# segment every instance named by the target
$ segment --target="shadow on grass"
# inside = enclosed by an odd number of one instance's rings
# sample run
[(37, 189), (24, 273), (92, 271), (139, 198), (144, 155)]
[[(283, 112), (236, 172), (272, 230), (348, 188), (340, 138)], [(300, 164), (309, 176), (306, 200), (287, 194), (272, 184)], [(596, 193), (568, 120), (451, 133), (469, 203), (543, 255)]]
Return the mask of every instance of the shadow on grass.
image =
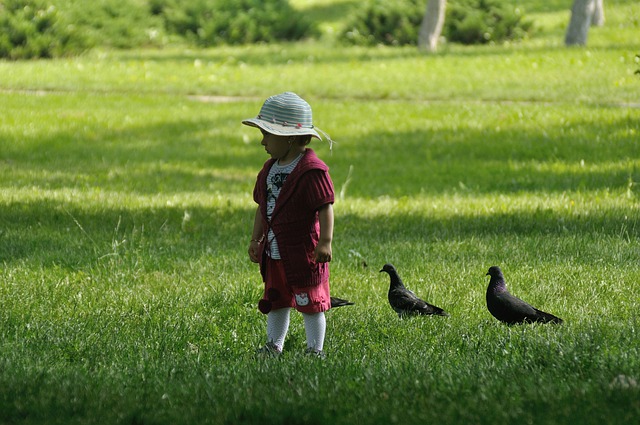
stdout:
[(137, 127), (133, 126), (122, 130), (109, 130), (100, 125), (87, 125), (68, 130), (35, 135), (31, 138), (12, 135), (0, 135), (8, 143), (15, 147), (5, 150), (0, 165), (13, 176), (12, 188), (23, 187), (28, 188), (39, 187), (46, 190), (98, 187), (102, 190), (152, 195), (203, 191), (211, 192), (246, 193), (252, 190), (255, 177), (265, 155), (260, 146), (258, 135), (248, 143), (241, 142), (240, 137), (230, 140), (207, 135), (211, 131), (227, 125), (231, 122), (240, 122), (237, 118), (219, 114), (216, 118), (209, 120), (178, 121)]
[[(127, 209), (96, 207), (97, 211), (79, 206), (73, 206), (46, 200), (29, 202), (16, 202), (5, 204), (0, 210), (0, 265), (21, 261), (48, 266), (58, 266), (71, 269), (85, 269), (100, 265), (108, 265), (113, 262), (124, 267), (133, 267), (148, 271), (159, 270), (170, 270), (178, 264), (196, 261), (203, 257), (218, 258), (222, 255), (245, 257), (246, 241), (250, 234), (254, 211), (249, 209), (191, 207), (187, 208), (174, 207)], [(185, 221), (185, 210), (189, 219)]]
[[(338, 40), (333, 44), (286, 42), (271, 44), (258, 44), (228, 48), (222, 47), (180, 50), (173, 53), (162, 50), (125, 50), (112, 53), (115, 59), (123, 61), (140, 60), (159, 63), (183, 63), (191, 65), (196, 60), (205, 64), (233, 66), (246, 65), (258, 67), (267, 65), (274, 66), (285, 66), (295, 63), (313, 64), (317, 62), (325, 66), (332, 64), (383, 62), (390, 64), (397, 61), (416, 59), (427, 62), (443, 58), (470, 58), (493, 57), (501, 60), (505, 57), (511, 59), (515, 53), (535, 61), (547, 55), (556, 56), (564, 56), (578, 52), (577, 61), (583, 56), (583, 49), (571, 49), (564, 45), (564, 29), (541, 35), (532, 39), (555, 40), (553, 44), (539, 44), (535, 45), (514, 43), (507, 45), (464, 45), (457, 43), (443, 43), (437, 52), (426, 53), (414, 45), (365, 47), (349, 45)], [(633, 52), (637, 51), (637, 43), (632, 35), (633, 30), (625, 30), (623, 38), (595, 48)], [(320, 13), (330, 15), (347, 13), (353, 3), (341, 3), (336, 5), (317, 5), (312, 8)]]
[[(233, 253), (244, 259), (255, 207), (238, 207), (220, 200), (229, 195), (251, 194), (257, 173), (266, 157), (256, 139), (245, 143), (237, 137), (240, 118), (238, 112), (222, 106), (209, 119), (193, 118), (112, 129), (104, 125), (79, 120), (57, 131), (42, 130), (23, 134), (0, 134), (6, 146), (0, 159), (0, 171), (5, 177), (0, 187), (12, 196), (4, 199), (0, 211), (0, 264), (23, 260), (80, 269), (110, 258), (144, 259), (145, 267), (159, 270), (206, 255)], [(499, 120), (475, 128), (461, 116), (452, 116), (442, 129), (432, 130), (425, 112), (409, 111), (425, 121), (425, 129), (399, 132), (373, 130), (360, 138), (339, 143), (334, 154), (326, 156), (338, 193), (346, 180), (351, 165), (354, 171), (345, 196), (374, 200), (380, 197), (438, 196), (460, 191), (476, 195), (525, 194), (612, 191), (619, 196), (634, 196), (640, 172), (637, 166), (637, 142), (634, 135), (640, 133), (640, 124), (622, 113), (598, 122), (587, 117), (570, 122), (541, 126), (513, 123), (513, 117), (507, 117), (504, 129), (486, 130), (500, 124)], [(638, 237), (632, 211), (613, 207), (570, 213), (549, 209), (452, 216), (443, 219), (430, 216), (428, 212), (418, 215), (389, 213), (386, 217), (365, 218), (354, 215), (337, 216), (337, 222), (353, 240), (381, 244), (399, 235), (410, 243), (432, 238), (464, 238), (501, 235), (544, 235), (567, 232), (571, 234)], [(193, 194), (194, 200), (180, 206), (116, 207), (117, 201), (102, 206), (90, 193), (101, 192), (107, 196)], [(20, 191), (35, 193), (67, 188), (72, 195), (86, 198), (86, 206), (72, 199), (68, 202), (23, 199)], [(485, 114), (516, 113), (496, 107)]]
[[(357, 197), (434, 195), (461, 190), (477, 194), (617, 190), (633, 190), (640, 178), (637, 160), (637, 145), (634, 134), (640, 133), (640, 124), (622, 113), (599, 122), (588, 117), (578, 121), (539, 126), (506, 122), (504, 129), (487, 129), (501, 124), (499, 117), (494, 123), (475, 128), (464, 120), (477, 117), (446, 115), (436, 119), (452, 121), (443, 128), (435, 129), (427, 108), (421, 105), (415, 120), (425, 120), (425, 130), (402, 131), (374, 131), (358, 139), (340, 141), (333, 155), (322, 155), (329, 166), (337, 191), (343, 184), (352, 165), (354, 171), (346, 194)], [(202, 193), (251, 194), (258, 171), (267, 157), (259, 143), (259, 136), (243, 142), (232, 124), (240, 121), (238, 115), (221, 113), (209, 120), (173, 121), (114, 130), (78, 124), (78, 128), (29, 136), (9, 134), (0, 134), (10, 147), (3, 152), (4, 161), (0, 164), (12, 181), (6, 180), (10, 188), (75, 189), (98, 188), (105, 191), (145, 194)], [(507, 122), (513, 120), (514, 110), (494, 106), (487, 114), (504, 114)], [(397, 106), (391, 104), (379, 112), (381, 120), (394, 120), (383, 115)], [(210, 135), (211, 128), (220, 134)], [(535, 122), (536, 116), (525, 118)]]
[[(246, 261), (247, 240), (251, 231), (254, 208), (188, 207), (189, 220), (185, 221), (185, 209), (173, 207), (132, 209), (102, 208), (98, 211), (89, 211), (80, 206), (64, 205), (48, 201), (6, 203), (0, 211), (0, 264), (10, 265), (13, 261), (81, 270), (112, 262), (120, 267), (136, 268), (146, 271), (169, 271), (178, 265), (187, 264), (205, 257), (212, 259), (227, 257), (235, 261)], [(505, 212), (477, 215), (453, 215), (445, 217), (435, 217), (426, 212), (420, 215), (392, 214), (386, 216), (368, 217), (352, 214), (339, 214), (336, 218), (336, 239), (343, 246), (353, 246), (360, 250), (372, 247), (377, 251), (391, 242), (419, 246), (435, 241), (494, 240), (498, 238), (540, 237), (543, 245), (545, 237), (582, 239), (589, 241), (610, 237), (631, 240), (640, 237), (640, 228), (625, 209), (611, 208), (606, 210), (573, 215), (551, 210)], [(578, 261), (583, 253), (575, 252)], [(370, 253), (361, 252), (366, 258)], [(346, 259), (347, 251), (341, 254)]]
[[(423, 194), (434, 195), (459, 191), (476, 194), (527, 192), (536, 193), (560, 193), (568, 191), (632, 190), (640, 179), (640, 169), (636, 158), (637, 144), (633, 135), (640, 130), (640, 126), (625, 117), (608, 123), (585, 121), (536, 130), (518, 129), (489, 131), (470, 128), (377, 133), (338, 146), (338, 151), (328, 159), (337, 188), (346, 180), (349, 167), (354, 166), (346, 195), (365, 198), (375, 198), (381, 196), (413, 196)], [(369, 145), (364, 152), (361, 147)]]
[[(485, 56), (501, 58), (505, 56), (509, 57), (516, 53), (536, 60), (545, 54), (567, 54), (567, 48), (561, 44), (552, 46), (544, 45), (520, 47), (516, 45), (502, 48), (494, 46), (466, 46), (455, 44), (444, 45), (438, 52), (428, 54), (419, 50), (416, 46), (390, 47), (382, 47), (375, 50), (369, 47), (363, 47), (343, 45), (338, 48), (320, 45), (293, 43), (281, 43), (274, 45), (264, 45), (237, 47), (232, 50), (226, 50), (222, 48), (202, 49), (171, 54), (163, 50), (125, 51), (114, 53), (117, 59), (125, 61), (140, 60), (161, 63), (183, 63), (191, 64), (196, 60), (211, 64), (234, 66), (245, 64), (258, 67), (268, 65), (274, 66), (281, 65), (285, 66), (294, 63), (312, 63), (320, 62), (324, 65), (334, 64), (378, 62), (382, 60), (388, 63), (410, 59), (429, 60), (447, 57), (481, 57)], [(638, 46), (633, 41), (607, 44), (607, 49), (619, 49), (634, 52)], [(557, 41), (562, 43), (562, 36)]]

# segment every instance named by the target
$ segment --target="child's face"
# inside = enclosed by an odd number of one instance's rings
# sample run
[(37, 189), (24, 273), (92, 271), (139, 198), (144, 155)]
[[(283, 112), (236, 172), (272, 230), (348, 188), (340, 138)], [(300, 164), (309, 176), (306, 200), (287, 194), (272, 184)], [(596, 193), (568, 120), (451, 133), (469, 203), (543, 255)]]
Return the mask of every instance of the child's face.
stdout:
[(263, 130), (261, 130), (263, 137), (261, 143), (265, 148), (266, 152), (270, 154), (273, 159), (284, 159), (290, 153), (291, 149), (290, 141), (290, 137), (284, 136), (280, 136), (269, 133)]

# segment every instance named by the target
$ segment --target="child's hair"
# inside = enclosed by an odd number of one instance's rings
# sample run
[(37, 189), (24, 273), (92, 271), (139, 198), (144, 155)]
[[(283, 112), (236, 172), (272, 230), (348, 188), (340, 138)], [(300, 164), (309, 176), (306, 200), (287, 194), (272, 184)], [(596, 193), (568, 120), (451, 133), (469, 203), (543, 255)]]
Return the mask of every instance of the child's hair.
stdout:
[(310, 135), (296, 135), (298, 136), (293, 136), (295, 137), (294, 142), (295, 143), (299, 145), (304, 146), (308, 145), (311, 141), (312, 136)]

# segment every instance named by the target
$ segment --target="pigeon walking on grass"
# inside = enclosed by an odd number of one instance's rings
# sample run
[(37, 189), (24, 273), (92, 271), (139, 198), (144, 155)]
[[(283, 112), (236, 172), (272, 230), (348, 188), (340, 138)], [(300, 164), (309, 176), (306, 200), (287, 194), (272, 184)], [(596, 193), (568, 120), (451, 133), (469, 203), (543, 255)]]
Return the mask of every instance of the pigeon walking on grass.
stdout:
[(354, 305), (354, 303), (350, 301), (336, 297), (331, 296), (333, 297), (330, 297), (331, 304), (331, 308), (333, 308), (350, 305)]
[(536, 322), (543, 323), (554, 323), (561, 324), (563, 320), (553, 315), (537, 309), (520, 299), (514, 296), (508, 291), (502, 271), (498, 266), (493, 266), (489, 268), (487, 275), (491, 276), (486, 295), (486, 301), (489, 312), (497, 319), (507, 324), (530, 323)]
[(391, 306), (398, 315), (400, 317), (418, 315), (431, 315), (450, 316), (444, 310), (428, 303), (419, 298), (411, 291), (406, 288), (403, 283), (395, 268), (392, 264), (385, 264), (380, 272), (385, 272), (389, 274), (390, 278), (390, 287), (388, 293), (388, 299)]

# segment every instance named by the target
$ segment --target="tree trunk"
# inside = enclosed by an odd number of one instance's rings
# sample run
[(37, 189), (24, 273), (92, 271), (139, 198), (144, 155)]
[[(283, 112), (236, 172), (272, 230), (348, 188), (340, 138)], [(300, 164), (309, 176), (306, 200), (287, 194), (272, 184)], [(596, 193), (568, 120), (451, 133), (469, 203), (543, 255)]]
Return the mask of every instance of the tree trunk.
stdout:
[(595, 8), (596, 0), (574, 0), (571, 12), (571, 17), (565, 39), (565, 45), (586, 45), (588, 32), (591, 23)]
[(594, 13), (592, 19), (591, 25), (593, 26), (597, 26), (599, 27), (604, 26), (605, 21), (604, 4), (604, 0), (596, 0)]
[(419, 30), (418, 44), (418, 48), (431, 52), (436, 51), (439, 38), (444, 24), (446, 5), (446, 0), (429, 0), (427, 6), (426, 11)]

